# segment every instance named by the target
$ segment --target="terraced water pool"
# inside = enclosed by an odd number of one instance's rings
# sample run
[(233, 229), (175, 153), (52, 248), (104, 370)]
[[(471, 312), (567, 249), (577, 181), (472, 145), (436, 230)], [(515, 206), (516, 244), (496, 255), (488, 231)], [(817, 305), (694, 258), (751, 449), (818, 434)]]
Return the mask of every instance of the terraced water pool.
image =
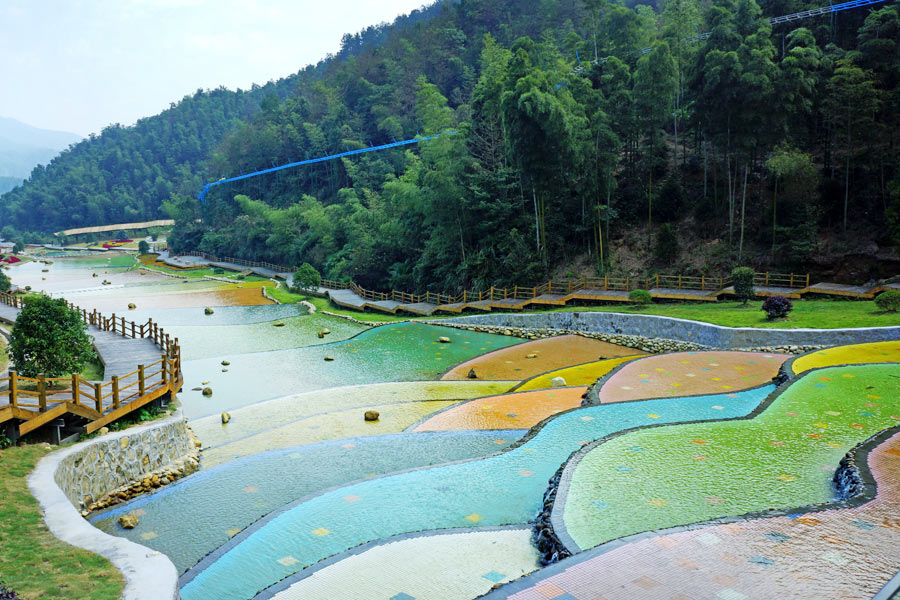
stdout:
[[(491, 432), (458, 432), (450, 434), (405, 434), (343, 439), (306, 446), (266, 452), (213, 468), (207, 468), (158, 492), (92, 516), (91, 522), (103, 531), (123, 536), (169, 555), (181, 573), (259, 518), (293, 501), (341, 484), (415, 467), (472, 458), (495, 452), (497, 435)], [(121, 530), (115, 519), (126, 512), (139, 516), (140, 524), (132, 530)], [(508, 432), (511, 441), (525, 432)]]
[[(657, 422), (647, 415), (665, 408), (663, 419), (672, 422), (745, 415), (755, 408), (774, 387), (766, 386), (727, 397), (721, 396), (665, 399), (585, 408), (565, 413), (547, 423), (534, 437), (514, 449), (483, 459), (380, 478), (339, 488), (290, 507), (239, 535), (211, 560), (202, 562), (188, 574), (190, 580), (181, 588), (184, 600), (248, 597), (301, 568), (365, 542), (418, 530), (526, 523), (539, 509), (547, 480), (571, 452), (594, 439), (622, 429)], [(512, 440), (498, 435), (498, 449)], [(226, 575), (235, 572), (243, 573), (239, 580)], [(711, 407), (725, 405), (723, 411)]]

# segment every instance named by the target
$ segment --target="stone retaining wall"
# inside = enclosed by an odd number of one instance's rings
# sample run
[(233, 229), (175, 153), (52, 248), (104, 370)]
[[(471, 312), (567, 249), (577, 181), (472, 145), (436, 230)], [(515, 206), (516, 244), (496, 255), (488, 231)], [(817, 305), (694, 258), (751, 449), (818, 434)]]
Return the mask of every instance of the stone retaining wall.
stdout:
[(52, 534), (66, 543), (89, 550), (107, 558), (125, 577), (125, 587), (122, 594), (122, 600), (179, 600), (178, 573), (170, 559), (165, 555), (123, 538), (108, 535), (88, 523), (76, 507), (80, 507), (88, 497), (101, 496), (132, 480), (140, 480), (141, 476), (190, 456), (194, 445), (182, 415), (178, 415), (121, 432), (107, 434), (54, 452), (44, 457), (28, 478), (29, 489), (40, 504), (46, 525)]
[(433, 321), (435, 325), (461, 325), (496, 326), (518, 328), (564, 330), (607, 334), (619, 336), (635, 336), (646, 339), (661, 339), (687, 343), (707, 348), (734, 349), (782, 347), (796, 353), (801, 347), (816, 347), (882, 341), (900, 340), (900, 326), (845, 329), (769, 329), (724, 327), (695, 321), (650, 315), (598, 312), (561, 312), (538, 314), (489, 314), (458, 317)]
[(74, 447), (79, 449), (71, 452), (61, 460), (54, 476), (55, 482), (74, 506), (82, 510), (87, 509), (98, 499), (123, 486), (142, 479), (147, 475), (192, 456), (194, 445), (183, 419), (175, 419), (145, 427), (141, 427), (105, 435)]

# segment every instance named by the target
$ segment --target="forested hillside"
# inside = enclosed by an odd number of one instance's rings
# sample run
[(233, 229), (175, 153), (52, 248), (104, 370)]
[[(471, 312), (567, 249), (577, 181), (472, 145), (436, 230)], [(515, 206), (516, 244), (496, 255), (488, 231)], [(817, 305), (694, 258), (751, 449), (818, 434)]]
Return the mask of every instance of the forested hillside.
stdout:
[[(247, 90), (199, 90), (158, 115), (141, 119), (133, 126), (112, 125), (65, 151), (47, 165), (36, 167), (22, 187), (0, 196), (0, 238), (41, 238), (27, 233), (48, 233), (67, 228), (163, 218), (160, 205), (172, 195), (194, 195), (209, 177), (205, 162), (227, 133), (252, 117), (266, 98), (281, 99), (295, 95), (300, 77), (307, 82), (318, 80), (320, 69), (333, 60), (339, 60), (377, 44), (386, 37), (390, 27), (382, 23), (358, 34), (345, 36), (341, 53), (308, 67), (303, 72)], [(394, 25), (400, 31), (429, 16), (427, 9), (397, 19)]]
[[(673, 0), (625, 5), (603, 0), (464, 0), (439, 4), (400, 23), (345, 37), (341, 54), (276, 85), (237, 95), (222, 91), (198, 95), (132, 129), (113, 130), (85, 143), (84, 160), (34, 173), (31, 182), (0, 199), (0, 218), (24, 229), (47, 229), (47, 223), (79, 224), (116, 215), (151, 215), (162, 198), (177, 221), (173, 247), (294, 265), (307, 260), (331, 278), (352, 278), (375, 289), (448, 290), (533, 281), (560, 270), (642, 274), (656, 269), (697, 275), (744, 262), (763, 268), (840, 272), (832, 257), (881, 257), (858, 271), (868, 275), (900, 263), (885, 247), (900, 243), (900, 180), (896, 136), (900, 103), (900, 1), (772, 26), (767, 18), (819, 6), (819, 1)], [(203, 181), (417, 135), (456, 131), (410, 150), (390, 150), (280, 172), (214, 188), (203, 204), (194, 198)], [(219, 118), (194, 123), (185, 112), (184, 126), (200, 140), (188, 154), (154, 138), (171, 113), (200, 100), (233, 106)], [(97, 183), (67, 188), (77, 168), (83, 180)], [(139, 155), (146, 165), (135, 171), (131, 155)], [(145, 138), (134, 134), (143, 125), (149, 128)]]

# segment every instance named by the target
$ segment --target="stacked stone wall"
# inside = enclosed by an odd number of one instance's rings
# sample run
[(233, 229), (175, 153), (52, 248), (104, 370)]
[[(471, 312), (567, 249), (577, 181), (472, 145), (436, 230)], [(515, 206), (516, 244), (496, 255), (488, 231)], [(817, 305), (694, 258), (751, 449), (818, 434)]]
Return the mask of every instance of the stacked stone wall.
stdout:
[(184, 420), (163, 423), (159, 427), (136, 428), (132, 434), (128, 431), (106, 434), (65, 457), (58, 466), (54, 478), (59, 487), (74, 506), (82, 510), (89, 508), (96, 501), (113, 491), (169, 466), (186, 460), (192, 462), (196, 453), (194, 443)]

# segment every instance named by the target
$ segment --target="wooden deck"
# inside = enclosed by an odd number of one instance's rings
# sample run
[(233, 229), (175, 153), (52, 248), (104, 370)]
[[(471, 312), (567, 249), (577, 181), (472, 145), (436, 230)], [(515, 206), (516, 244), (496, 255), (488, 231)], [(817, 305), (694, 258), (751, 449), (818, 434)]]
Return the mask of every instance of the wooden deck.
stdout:
[[(629, 302), (629, 292), (638, 289), (647, 290), (653, 299), (713, 302), (735, 293), (731, 280), (719, 277), (668, 275), (656, 275), (645, 278), (584, 277), (573, 281), (550, 281), (534, 287), (491, 288), (479, 291), (466, 291), (453, 295), (435, 293), (415, 294), (400, 291), (380, 292), (365, 289), (353, 282), (323, 281), (318, 294), (328, 297), (338, 306), (361, 311), (368, 309), (394, 314), (402, 312), (429, 317), (436, 312), (458, 314), (465, 310), (521, 310), (532, 305), (540, 307), (564, 306), (574, 301), (607, 302)], [(900, 283), (887, 284), (873, 288), (830, 283), (810, 284), (810, 275), (768, 273), (755, 273), (754, 285), (757, 298), (780, 295), (796, 300), (807, 294), (820, 294), (868, 299), (887, 289), (900, 290)], [(234, 270), (249, 269), (261, 275), (285, 279), (289, 286), (293, 277), (290, 268), (230, 258), (221, 259), (200, 253), (192, 253), (165, 260), (176, 267), (209, 265)]]
[[(26, 378), (12, 371), (0, 378), (0, 424), (5, 424), (8, 438), (15, 439), (49, 424), (59, 423), (59, 419), (71, 426), (75, 421), (85, 433), (91, 433), (113, 421), (158, 399), (178, 392), (183, 382), (178, 341), (171, 339), (152, 320), (139, 324), (115, 316), (105, 317), (95, 311), (91, 313), (78, 308), (94, 341), (94, 346), (105, 369), (103, 382), (85, 380), (78, 374), (60, 378)], [(21, 298), (0, 293), (0, 320), (13, 324), (21, 307)]]
[[(418, 295), (395, 291), (387, 292), (376, 292), (364, 289), (354, 283), (323, 281), (319, 293), (330, 298), (337, 305), (358, 310), (372, 309), (392, 313), (403, 312), (426, 316), (439, 312), (458, 314), (466, 310), (520, 310), (533, 305), (539, 307), (563, 306), (575, 301), (612, 302), (629, 302), (629, 292), (635, 289), (647, 289), (653, 299), (715, 302), (734, 293), (734, 288), (730, 280), (722, 278), (661, 275), (643, 279), (617, 278), (583, 278), (579, 280), (562, 282), (548, 282), (536, 287), (492, 288), (478, 292), (465, 291), (455, 296), (431, 293)], [(810, 284), (808, 275), (756, 273), (754, 280), (756, 296), (762, 298), (779, 294), (797, 300), (807, 294), (822, 294), (870, 298), (887, 289), (900, 289), (900, 283), (887, 284), (869, 289), (859, 286), (825, 283)]]

